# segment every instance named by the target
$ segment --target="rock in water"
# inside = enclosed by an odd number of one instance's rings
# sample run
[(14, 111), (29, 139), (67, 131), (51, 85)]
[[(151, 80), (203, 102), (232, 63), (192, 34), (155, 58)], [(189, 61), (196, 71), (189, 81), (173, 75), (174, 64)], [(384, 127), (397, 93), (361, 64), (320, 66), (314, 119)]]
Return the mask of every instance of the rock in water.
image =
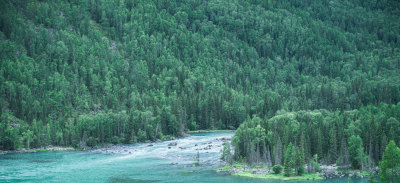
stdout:
[(167, 145), (169, 146), (176, 146), (177, 144), (177, 142), (172, 142)]

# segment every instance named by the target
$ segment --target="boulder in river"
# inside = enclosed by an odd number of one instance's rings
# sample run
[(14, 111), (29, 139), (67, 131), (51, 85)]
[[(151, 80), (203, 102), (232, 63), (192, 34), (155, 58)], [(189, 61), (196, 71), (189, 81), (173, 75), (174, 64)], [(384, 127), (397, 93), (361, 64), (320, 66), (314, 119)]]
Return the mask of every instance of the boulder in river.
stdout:
[(169, 146), (176, 146), (177, 144), (177, 142), (172, 142), (167, 145)]
[(232, 138), (228, 138), (224, 137), (219, 140), (224, 141), (230, 141), (231, 139)]

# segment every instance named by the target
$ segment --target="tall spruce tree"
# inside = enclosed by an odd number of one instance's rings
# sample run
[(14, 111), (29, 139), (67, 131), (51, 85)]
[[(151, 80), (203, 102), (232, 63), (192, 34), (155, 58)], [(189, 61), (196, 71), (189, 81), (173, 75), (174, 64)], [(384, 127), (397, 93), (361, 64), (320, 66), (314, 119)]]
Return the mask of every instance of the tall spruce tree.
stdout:
[(382, 182), (386, 182), (395, 183), (400, 181), (400, 148), (396, 146), (395, 142), (392, 139), (387, 146), (385, 152), (384, 152), (382, 161), (379, 164), (379, 176)]
[(294, 147), (292, 143), (289, 143), (289, 144), (286, 149), (284, 156), (284, 172), (285, 176), (291, 176), (292, 174), (292, 170), (295, 166), (296, 162), (296, 153)]
[(354, 136), (354, 135), (350, 137), (349, 142), (349, 147), (350, 159), (352, 167), (356, 169), (363, 168), (362, 166), (363, 166), (364, 153), (364, 149), (362, 145), (362, 138), (361, 140), (360, 136)]

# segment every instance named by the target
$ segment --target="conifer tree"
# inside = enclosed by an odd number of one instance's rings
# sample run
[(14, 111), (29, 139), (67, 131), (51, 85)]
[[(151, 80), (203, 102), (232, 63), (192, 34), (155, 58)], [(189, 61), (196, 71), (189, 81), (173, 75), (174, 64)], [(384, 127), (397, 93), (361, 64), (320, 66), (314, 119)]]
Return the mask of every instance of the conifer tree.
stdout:
[(295, 160), (296, 158), (295, 164), (296, 174), (298, 175), (302, 175), (304, 172), (304, 166), (305, 160), (304, 149), (302, 144), (300, 144), (300, 146), (296, 148), (296, 153)]
[(336, 125), (334, 125), (331, 129), (329, 133), (329, 159), (330, 163), (334, 163), (336, 161), (337, 157), (337, 135)]
[(387, 182), (394, 183), (400, 181), (400, 149), (398, 148), (393, 140), (391, 140), (387, 146), (385, 152), (384, 152), (382, 161), (379, 164), (379, 176), (382, 182)]
[(285, 176), (289, 176), (288, 177), (292, 175), (292, 170), (294, 167), (296, 163), (296, 153), (294, 147), (292, 143), (289, 143), (289, 144), (286, 149), (284, 157), (284, 170)]
[(354, 135), (350, 137), (349, 142), (349, 147), (350, 159), (352, 167), (356, 169), (363, 168), (364, 154), (364, 149), (362, 145), (362, 138), (361, 140), (360, 136), (354, 136)]

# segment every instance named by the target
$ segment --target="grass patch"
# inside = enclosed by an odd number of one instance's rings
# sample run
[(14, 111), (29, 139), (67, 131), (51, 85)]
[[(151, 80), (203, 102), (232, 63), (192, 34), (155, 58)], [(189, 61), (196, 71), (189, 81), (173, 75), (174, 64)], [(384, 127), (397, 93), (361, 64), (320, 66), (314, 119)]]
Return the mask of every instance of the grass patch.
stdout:
[(369, 176), (373, 173), (366, 171), (362, 172), (359, 174), (364, 177), (367, 176)]
[(235, 168), (243, 168), (244, 166), (244, 164), (240, 162), (234, 162), (236, 163), (232, 166)]
[(252, 172), (250, 171), (245, 171), (234, 174), (233, 175), (235, 176), (253, 178), (263, 179), (276, 180), (322, 180), (324, 179), (321, 174), (305, 174), (301, 176), (295, 176), (287, 177), (282, 174), (272, 174), (274, 173), (266, 174), (252, 174)]
[(48, 149), (40, 149), (36, 150), (36, 152), (46, 152), (51, 150)]
[[(265, 179), (274, 180), (298, 180), (302, 181), (311, 180), (322, 180), (324, 179), (322, 175), (323, 174), (315, 173), (305, 173), (304, 175), (300, 176), (294, 176), (288, 177), (284, 176), (283, 172), (280, 174), (268, 173), (270, 174), (253, 174), (252, 171), (241, 171), (241, 172), (231, 175), (235, 176), (251, 178)], [(251, 167), (247, 166), (243, 165), (245, 164), (239, 162), (235, 162), (233, 165), (227, 164), (225, 166), (215, 169), (217, 171), (229, 171), (229, 170), (246, 168), (253, 169), (255, 168), (259, 170), (268, 170), (268, 166), (259, 166), (261, 165)]]
[(268, 166), (262, 165), (257, 165), (251, 168), (255, 168), (263, 170), (268, 170), (269, 169)]
[(227, 164), (224, 166), (213, 170), (226, 171), (231, 170), (235, 168), (240, 169), (244, 167), (243, 163), (237, 162), (236, 161), (233, 165), (229, 164)]
[(215, 169), (216, 170), (223, 171), (227, 171), (233, 169), (233, 166), (228, 164), (225, 165), (225, 166)]

